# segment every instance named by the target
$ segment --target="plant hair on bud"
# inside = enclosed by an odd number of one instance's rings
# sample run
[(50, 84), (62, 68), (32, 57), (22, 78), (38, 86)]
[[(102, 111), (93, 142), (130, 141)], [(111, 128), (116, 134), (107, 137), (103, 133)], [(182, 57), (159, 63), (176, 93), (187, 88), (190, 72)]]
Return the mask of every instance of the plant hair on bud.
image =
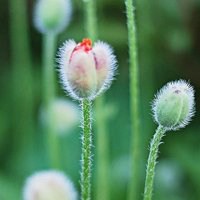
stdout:
[(104, 42), (99, 41), (95, 43), (92, 48), (92, 41), (86, 38), (80, 43), (76, 44), (74, 40), (70, 40), (66, 41), (59, 51), (58, 55), (59, 59), (58, 59), (60, 79), (64, 89), (72, 98), (80, 100), (84, 99), (93, 100), (96, 96), (100, 94), (110, 87), (115, 74), (117, 61), (112, 49), (109, 45)]
[(152, 105), (153, 115), (156, 122), (166, 128), (166, 130), (177, 130), (177, 129), (185, 127), (191, 120), (191, 119), (194, 114), (195, 110), (194, 105), (195, 105), (194, 98), (194, 92), (193, 88), (190, 84), (183, 80), (177, 80), (179, 81), (175, 81), (167, 83), (158, 93), (155, 98)]

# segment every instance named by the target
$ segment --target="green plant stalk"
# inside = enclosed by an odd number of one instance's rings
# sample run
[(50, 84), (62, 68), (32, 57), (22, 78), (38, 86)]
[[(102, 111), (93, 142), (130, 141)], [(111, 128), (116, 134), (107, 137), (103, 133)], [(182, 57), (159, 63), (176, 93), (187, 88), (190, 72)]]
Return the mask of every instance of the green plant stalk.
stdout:
[(47, 136), (47, 143), (50, 162), (50, 166), (54, 168), (60, 168), (59, 149), (59, 143), (55, 128), (55, 123), (54, 116), (52, 108), (53, 101), (55, 100), (55, 72), (54, 61), (56, 45), (56, 36), (53, 34), (45, 34), (43, 37), (43, 74), (42, 72), (43, 78), (42, 76), (43, 84), (43, 103), (46, 116), (45, 133)]
[(105, 110), (103, 109), (104, 103), (104, 96), (103, 96), (99, 98), (98, 98), (95, 103), (96, 119), (96, 131), (97, 133), (96, 141), (97, 162), (97, 168), (96, 193), (95, 197), (96, 200), (100, 200), (105, 199), (103, 200), (108, 200), (110, 199), (109, 194), (110, 194), (109, 173), (109, 148), (107, 130), (106, 122), (107, 116), (105, 116)]
[(133, 3), (132, 0), (126, 0), (125, 4), (126, 6), (127, 21), (128, 31), (129, 56), (130, 60), (130, 69), (129, 73), (130, 75), (130, 92), (131, 124), (132, 125), (131, 130), (132, 134), (131, 139), (131, 177), (130, 181), (128, 199), (131, 200), (137, 200), (139, 197), (139, 188), (141, 179), (140, 174), (140, 134), (139, 125), (140, 121), (139, 110), (139, 85), (138, 87), (139, 79), (137, 57), (137, 51), (136, 30), (135, 19)]
[(83, 131), (82, 136), (82, 147), (81, 166), (81, 200), (90, 200), (91, 198), (91, 178), (92, 156), (91, 149), (92, 145), (92, 141), (91, 122), (91, 104), (90, 100), (85, 99), (81, 101), (82, 115), (82, 127)]
[[(108, 140), (106, 124), (106, 117), (102, 111), (104, 107), (104, 95), (99, 96), (95, 101), (95, 107), (96, 115), (95, 113), (96, 123), (96, 128), (95, 128), (97, 136), (96, 142), (97, 146), (97, 164), (96, 191), (96, 200), (109, 200), (109, 193), (110, 189), (109, 178), (109, 173), (108, 171), (109, 167), (108, 146)], [(97, 39), (97, 27), (96, 6), (96, 1), (94, 0), (86, 0), (88, 1), (84, 1), (85, 17), (85, 28), (87, 36), (93, 40), (91, 41), (96, 41)]]
[(16, 150), (13, 152), (18, 152), (25, 147), (27, 148), (27, 143), (32, 144), (32, 138), (34, 130), (33, 119), (34, 100), (33, 87), (33, 72), (32, 68), (30, 47), (29, 40), (29, 36), (27, 10), (27, 1), (25, 0), (17, 1), (19, 0), (10, 0), (9, 2), (10, 10), (10, 31), (12, 68), (13, 72), (12, 77), (12, 86), (13, 96), (12, 100), (13, 110), (13, 131), (14, 135), (13, 135), (15, 143), (13, 146)]
[(164, 135), (166, 131), (165, 127), (159, 126), (156, 131), (151, 142), (150, 149), (150, 151), (148, 159), (146, 174), (145, 186), (144, 193), (144, 200), (151, 200), (152, 198), (153, 185), (155, 172), (156, 160), (158, 156), (158, 150), (160, 143), (161, 145), (161, 140)]
[(84, 4), (85, 18), (85, 27), (86, 35), (91, 39), (93, 40), (91, 41), (95, 41), (97, 38), (97, 27), (96, 10), (96, 1), (94, 0), (83, 0)]
[[(137, 2), (137, 10), (138, 16), (137, 14), (138, 24), (137, 32), (138, 34), (138, 44), (142, 50), (140, 53), (140, 57), (146, 59), (141, 59), (140, 62), (140, 74), (148, 74), (148, 76), (141, 76), (140, 82), (142, 83), (141, 86), (141, 96), (143, 97), (140, 101), (140, 105), (142, 117), (142, 125), (143, 127), (141, 135), (142, 135), (142, 140), (143, 146), (147, 146), (149, 142), (149, 133), (152, 133), (154, 130), (154, 126), (152, 122), (152, 118), (151, 115), (147, 115), (146, 112), (149, 108), (149, 102), (151, 101), (153, 92), (155, 87), (155, 74), (155, 70), (154, 61), (156, 60), (155, 55), (156, 55), (153, 43), (152, 36), (154, 33), (152, 29), (153, 25), (152, 14), (152, 8), (155, 6), (149, 1), (144, 0), (140, 0), (138, 1)], [(148, 152), (146, 148), (142, 148), (141, 150), (141, 154), (142, 166), (141, 165), (142, 172), (144, 172), (146, 167), (146, 157), (148, 156)], [(142, 184), (141, 188), (144, 188), (143, 183)]]

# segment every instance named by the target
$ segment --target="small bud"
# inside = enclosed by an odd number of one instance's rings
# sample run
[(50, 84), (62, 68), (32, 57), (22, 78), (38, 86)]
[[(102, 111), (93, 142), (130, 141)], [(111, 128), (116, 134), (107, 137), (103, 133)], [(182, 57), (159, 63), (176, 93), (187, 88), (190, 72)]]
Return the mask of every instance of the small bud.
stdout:
[[(159, 188), (158, 190), (164, 191), (170, 195), (171, 197), (172, 195), (173, 197), (174, 193), (179, 194), (176, 192), (180, 191), (183, 177), (183, 172), (180, 166), (175, 162), (171, 160), (162, 160), (158, 163), (155, 175), (155, 184), (157, 188)], [(172, 199), (170, 198), (168, 197), (168, 199)]]
[(43, 33), (58, 33), (64, 30), (65, 27), (69, 24), (71, 16), (72, 10), (71, 5), (71, 1), (69, 0), (38, 0), (35, 7), (34, 14), (34, 23), (36, 27), (38, 30), (39, 31)]
[(80, 120), (80, 116), (79, 107), (74, 103), (61, 98), (60, 99), (56, 99), (53, 104), (53, 112), (56, 128), (58, 133), (61, 134), (69, 133), (71, 131), (78, 125)]
[[(63, 98), (56, 98), (52, 103), (52, 112), (54, 123), (56, 129), (56, 133), (60, 135), (64, 135), (70, 133), (79, 123), (80, 118), (80, 114), (79, 107), (74, 103)], [(47, 119), (48, 117), (44, 109), (41, 109), (40, 116), (41, 121), (42, 119), (42, 123), (46, 124), (48, 120)]]
[(155, 121), (160, 125), (161, 125), (167, 129), (165, 130), (177, 130), (177, 129), (185, 127), (189, 122), (194, 113), (194, 91), (192, 87), (188, 83), (183, 80), (181, 80), (177, 81), (171, 82), (165, 85), (158, 93), (153, 103), (153, 110)]
[(28, 178), (26, 182), (23, 195), (23, 199), (26, 200), (75, 200), (77, 199), (77, 195), (75, 190), (74, 187), (71, 182), (63, 173), (56, 171), (42, 171), (37, 173), (36, 173)]
[(67, 41), (63, 46), (60, 51), (59, 56), (60, 56), (59, 63), (60, 76), (65, 90), (74, 98), (79, 100), (84, 98), (89, 99), (93, 99), (99, 94), (108, 88), (111, 84), (115, 72), (116, 66), (116, 59), (110, 46), (103, 42), (98, 42), (94, 44), (94, 47), (92, 47), (92, 43), (90, 39), (83, 39), (83, 41), (77, 44), (72, 40)]

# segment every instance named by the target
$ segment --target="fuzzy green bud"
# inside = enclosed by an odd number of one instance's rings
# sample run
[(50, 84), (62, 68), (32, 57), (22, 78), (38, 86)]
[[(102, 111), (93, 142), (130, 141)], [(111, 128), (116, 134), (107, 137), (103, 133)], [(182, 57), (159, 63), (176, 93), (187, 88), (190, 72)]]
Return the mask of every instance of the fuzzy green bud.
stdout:
[(72, 10), (71, 5), (71, 1), (69, 0), (38, 0), (36, 4), (36, 6), (34, 12), (35, 17), (34, 18), (34, 23), (36, 27), (40, 32), (45, 33), (58, 33), (62, 31), (69, 23), (71, 16), (71, 12)]
[(158, 93), (153, 103), (153, 110), (155, 121), (160, 125), (166, 128), (166, 130), (177, 130), (177, 129), (185, 127), (189, 122), (194, 113), (194, 91), (192, 87), (186, 82), (182, 80), (178, 80), (180, 81), (171, 82), (165, 85)]

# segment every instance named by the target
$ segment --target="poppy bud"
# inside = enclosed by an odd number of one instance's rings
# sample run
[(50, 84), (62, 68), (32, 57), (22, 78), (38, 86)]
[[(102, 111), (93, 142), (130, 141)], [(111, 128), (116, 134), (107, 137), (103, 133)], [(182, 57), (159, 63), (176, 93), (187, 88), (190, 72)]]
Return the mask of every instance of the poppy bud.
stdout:
[(115, 73), (116, 65), (116, 59), (110, 46), (103, 42), (96, 42), (93, 47), (90, 39), (83, 39), (83, 41), (77, 44), (72, 40), (67, 41), (63, 46), (60, 51), (59, 56), (60, 56), (59, 63), (60, 76), (65, 89), (73, 98), (78, 99), (93, 99), (99, 94), (110, 86)]
[(194, 113), (194, 91), (192, 87), (186, 82), (184, 80), (181, 80), (177, 81), (171, 82), (165, 85), (158, 93), (154, 101), (153, 106), (153, 111), (155, 120), (158, 124), (163, 126), (164, 127), (168, 130), (174, 130), (185, 127), (189, 122)]
[(71, 16), (72, 9), (71, 6), (71, 1), (69, 0), (38, 0), (35, 7), (34, 14), (34, 22), (37, 29), (41, 32), (46, 34), (47, 33), (58, 33), (60, 32), (69, 24)]
[(63, 173), (56, 171), (43, 171), (36, 173), (28, 178), (25, 185), (24, 192), (24, 200), (54, 200), (58, 199), (67, 200), (75, 200), (77, 199), (77, 195), (75, 190), (71, 182)]

